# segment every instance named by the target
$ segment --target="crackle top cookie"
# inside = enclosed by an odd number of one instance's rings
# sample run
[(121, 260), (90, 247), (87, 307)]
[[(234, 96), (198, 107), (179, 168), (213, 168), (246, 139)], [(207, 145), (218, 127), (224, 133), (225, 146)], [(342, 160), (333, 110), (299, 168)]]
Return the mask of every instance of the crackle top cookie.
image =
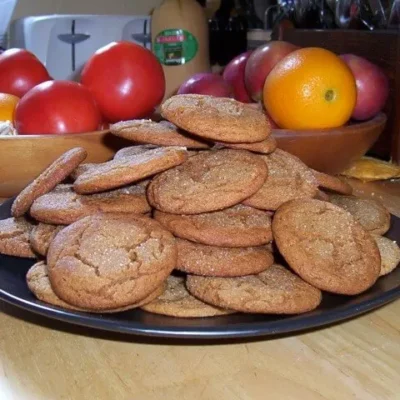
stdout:
[(259, 142), (267, 139), (271, 132), (271, 128), (266, 116), (262, 111), (235, 100), (227, 98), (220, 98), (211, 96), (192, 94), (174, 96), (164, 102), (161, 108), (162, 116), (181, 128), (206, 139), (232, 143), (246, 143)]
[(373, 285), (379, 276), (381, 268), (381, 261), (378, 248), (373, 238), (348, 212), (335, 205), (315, 199), (290, 201), (279, 208), (274, 217), (272, 227), (275, 240), (279, 250), (293, 270), (297, 273), (306, 281), (322, 290), (340, 294), (354, 295), (363, 292)]
[(130, 214), (102, 214), (84, 218), (67, 227), (57, 234), (50, 246), (47, 258), (49, 278), (55, 293), (63, 300), (77, 307), (98, 310), (119, 308), (138, 302), (146, 297), (162, 284), (176, 266), (177, 254), (175, 238), (157, 222), (147, 217)]
[(236, 150), (227, 149), (223, 150), (201, 153), (188, 159), (184, 164), (163, 173), (154, 178), (148, 188), (147, 193), (149, 202), (152, 206), (161, 211), (178, 214), (196, 214), (228, 208), (239, 203), (259, 190), (266, 180), (268, 173), (267, 165), (260, 156), (244, 150)]

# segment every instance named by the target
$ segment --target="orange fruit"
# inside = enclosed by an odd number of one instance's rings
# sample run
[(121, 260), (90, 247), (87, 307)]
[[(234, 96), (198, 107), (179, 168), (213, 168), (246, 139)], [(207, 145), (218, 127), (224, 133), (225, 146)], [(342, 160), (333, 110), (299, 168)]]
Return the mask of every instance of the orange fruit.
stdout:
[(9, 121), (13, 122), (15, 109), (20, 99), (16, 96), (10, 94), (0, 93), (0, 121)]
[(264, 85), (263, 96), (264, 104), (268, 113), (281, 128), (290, 129), (318, 129), (339, 127), (345, 124), (350, 118), (356, 103), (357, 96), (355, 79), (351, 71), (341, 59), (330, 51), (320, 48), (303, 48), (293, 52), (280, 61), (269, 74)]

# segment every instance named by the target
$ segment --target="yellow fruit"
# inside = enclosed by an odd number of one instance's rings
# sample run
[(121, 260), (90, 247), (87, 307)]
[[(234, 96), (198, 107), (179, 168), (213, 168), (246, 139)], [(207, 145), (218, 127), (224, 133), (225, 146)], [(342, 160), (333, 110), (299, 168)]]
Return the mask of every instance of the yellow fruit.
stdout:
[(305, 48), (294, 51), (277, 64), (267, 77), (264, 87), (263, 96), (264, 104), (268, 113), (281, 128), (290, 129), (318, 129), (339, 127), (345, 124), (350, 118), (356, 103), (356, 84), (352, 72), (340, 58), (330, 51), (320, 48)]
[(13, 122), (15, 109), (20, 99), (16, 96), (10, 94), (0, 93), (0, 121), (9, 121)]
[(365, 182), (365, 181), (386, 180), (394, 178), (400, 178), (400, 167), (392, 163), (373, 158), (368, 157), (364, 157), (354, 162), (349, 168), (348, 168), (340, 174), (345, 176), (358, 179)]

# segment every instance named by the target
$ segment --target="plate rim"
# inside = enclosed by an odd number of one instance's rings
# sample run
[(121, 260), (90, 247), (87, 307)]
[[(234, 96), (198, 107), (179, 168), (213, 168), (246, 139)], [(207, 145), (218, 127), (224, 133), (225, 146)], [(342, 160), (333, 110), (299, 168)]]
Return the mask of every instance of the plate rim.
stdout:
[[(0, 289), (0, 300), (24, 310), (43, 316), (49, 319), (89, 328), (118, 333), (150, 337), (192, 339), (218, 339), (245, 338), (276, 335), (280, 334), (295, 333), (311, 329), (320, 328), (352, 319), (368, 312), (379, 308), (400, 298), (400, 285), (384, 293), (357, 305), (347, 305), (340, 308), (326, 311), (322, 315), (306, 314), (293, 315), (281, 320), (275, 321), (238, 323), (235, 327), (242, 326), (239, 331), (234, 327), (230, 330), (219, 327), (207, 327), (207, 330), (202, 330), (198, 327), (182, 327), (178, 326), (165, 328), (153, 325), (144, 326), (140, 323), (123, 321), (116, 325), (113, 318), (101, 319), (101, 314), (94, 314), (65, 310), (58, 307), (48, 305), (40, 300), (33, 302), (27, 301)], [(168, 317), (164, 318), (181, 320), (181, 318)], [(349, 314), (348, 310), (356, 310)]]
[[(288, 315), (284, 319), (260, 321), (251, 321), (203, 327), (199, 326), (181, 326), (172, 324), (174, 320), (183, 320), (181, 318), (158, 316), (167, 319), (172, 323), (165, 327), (149, 323), (145, 325), (141, 321), (116, 320), (113, 314), (107, 315), (107, 319), (101, 317), (105, 314), (93, 314), (63, 309), (59, 307), (49, 305), (37, 299), (28, 300), (15, 295), (3, 289), (0, 289), (0, 300), (31, 313), (43, 316), (50, 321), (54, 320), (83, 327), (104, 331), (147, 337), (183, 339), (235, 339), (278, 335), (283, 334), (296, 334), (302, 331), (324, 327), (360, 316), (368, 312), (381, 307), (400, 298), (400, 282), (397, 286), (386, 291), (372, 295), (357, 304), (350, 303), (326, 310), (319, 314), (308, 313), (295, 315)], [(11, 199), (0, 205), (0, 210), (10, 209)], [(396, 220), (400, 223), (400, 217), (392, 216)], [(145, 313), (140, 309), (135, 312)], [(211, 318), (226, 318), (225, 316)], [(29, 260), (33, 264), (36, 260)]]

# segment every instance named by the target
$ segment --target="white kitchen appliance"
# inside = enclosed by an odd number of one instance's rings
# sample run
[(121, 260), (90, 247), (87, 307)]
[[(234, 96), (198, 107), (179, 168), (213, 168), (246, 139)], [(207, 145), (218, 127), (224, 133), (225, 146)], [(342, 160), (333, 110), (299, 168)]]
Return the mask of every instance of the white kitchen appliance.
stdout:
[(47, 68), (51, 76), (55, 79), (64, 79), (73, 80), (77, 79), (82, 68), (91, 55), (98, 49), (114, 41), (131, 41), (147, 48), (151, 48), (150, 25), (150, 17), (144, 16), (90, 15), (47, 15), (45, 16), (34, 16), (18, 19), (11, 24), (10, 31), (10, 47), (24, 48), (35, 54)]
[(7, 47), (7, 32), (10, 21), (16, 5), (18, 0), (0, 0), (0, 47), (5, 48)]

